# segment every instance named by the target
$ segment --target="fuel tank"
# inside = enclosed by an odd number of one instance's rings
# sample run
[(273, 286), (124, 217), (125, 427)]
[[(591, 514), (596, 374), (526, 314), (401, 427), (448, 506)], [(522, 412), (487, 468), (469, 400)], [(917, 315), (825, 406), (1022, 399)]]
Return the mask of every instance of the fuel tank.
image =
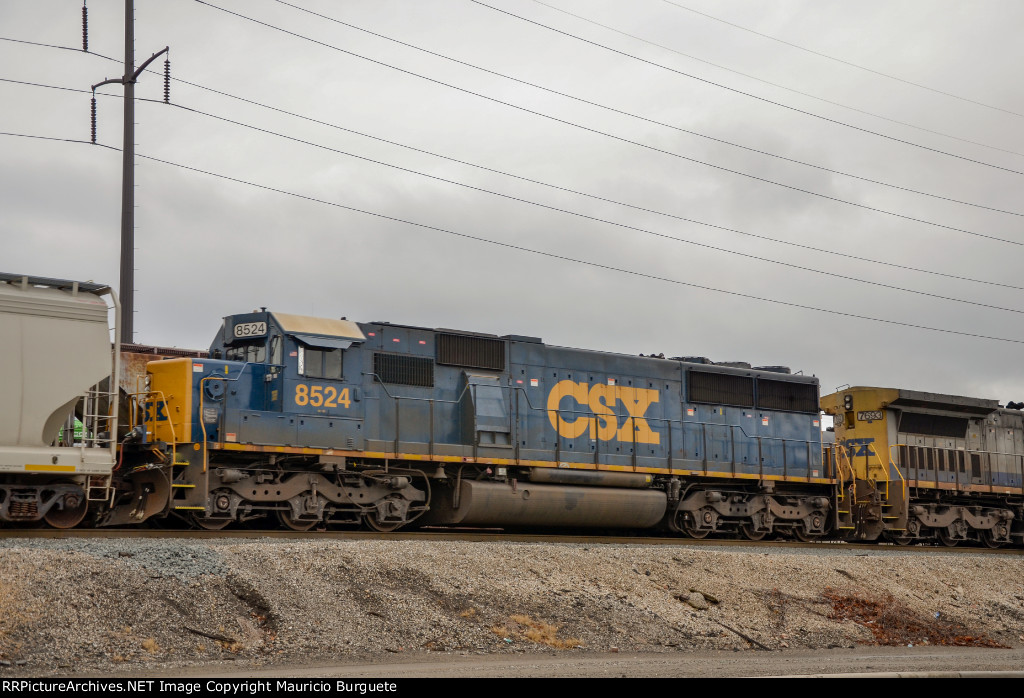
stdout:
[(453, 490), (437, 492), (423, 524), (478, 526), (540, 526), (594, 528), (650, 528), (661, 521), (667, 509), (667, 496), (663, 491), (651, 489), (642, 490), (606, 487), (586, 487), (548, 484), (463, 481), (458, 487), (458, 498)]

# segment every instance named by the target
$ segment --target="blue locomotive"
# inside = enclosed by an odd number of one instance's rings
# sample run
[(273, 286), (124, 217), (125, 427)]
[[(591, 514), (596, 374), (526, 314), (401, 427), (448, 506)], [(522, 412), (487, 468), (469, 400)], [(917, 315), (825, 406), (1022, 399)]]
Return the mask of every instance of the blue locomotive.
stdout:
[(755, 540), (776, 531), (804, 538), (824, 536), (834, 515), (833, 479), (822, 459), (817, 380), (782, 368), (712, 363), (703, 358), (630, 356), (546, 345), (537, 338), (308, 317), (264, 311), (227, 316), (205, 359), (183, 358), (152, 362), (123, 476), (125, 494), (106, 516), (105, 524), (135, 522), (160, 514), (176, 513), (210, 529), (267, 515), (298, 531), (329, 524), (363, 524), (381, 531), (412, 524), (574, 527), (624, 529), (663, 527), (699, 538), (714, 532), (735, 532)]

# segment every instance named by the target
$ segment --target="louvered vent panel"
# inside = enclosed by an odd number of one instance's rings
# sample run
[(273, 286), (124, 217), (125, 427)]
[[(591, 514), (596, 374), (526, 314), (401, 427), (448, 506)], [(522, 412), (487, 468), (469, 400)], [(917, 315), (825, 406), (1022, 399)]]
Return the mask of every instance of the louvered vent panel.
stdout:
[(378, 353), (374, 353), (374, 371), (377, 380), (383, 383), (428, 387), (434, 387), (434, 361), (430, 358), (396, 354)]
[(752, 378), (748, 377), (701, 371), (689, 371), (688, 398), (690, 402), (749, 407), (754, 407), (754, 382)]
[(503, 371), (505, 367), (505, 344), (504, 340), (453, 334), (438, 333), (436, 337), (436, 356), (438, 364), (488, 370)]
[(807, 383), (797, 383), (764, 379), (758, 379), (758, 407), (766, 409), (815, 413), (819, 411), (818, 390), (816, 385)]
[(951, 438), (966, 438), (969, 423), (967, 418), (904, 412), (900, 417), (898, 431), (904, 433)]

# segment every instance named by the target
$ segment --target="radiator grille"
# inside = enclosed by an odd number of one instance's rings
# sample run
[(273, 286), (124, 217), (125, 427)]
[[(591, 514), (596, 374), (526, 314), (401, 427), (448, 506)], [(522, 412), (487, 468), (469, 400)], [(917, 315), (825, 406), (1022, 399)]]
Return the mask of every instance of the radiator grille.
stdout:
[(767, 379), (758, 379), (758, 407), (766, 409), (801, 412), (817, 413), (819, 409), (817, 385), (813, 384), (771, 380)]
[(948, 416), (904, 412), (901, 416), (898, 428), (899, 432), (950, 438), (966, 438), (968, 426), (968, 419)]
[(436, 337), (436, 359), (439, 364), (481, 369), (501, 371), (505, 370), (505, 344), (503, 340), (454, 334), (438, 333)]
[(748, 407), (754, 407), (754, 382), (752, 378), (711, 372), (690, 370), (689, 375), (688, 396), (689, 402), (715, 404)]
[(376, 380), (383, 383), (428, 387), (434, 387), (434, 360), (430, 358), (377, 352), (374, 356), (374, 371)]

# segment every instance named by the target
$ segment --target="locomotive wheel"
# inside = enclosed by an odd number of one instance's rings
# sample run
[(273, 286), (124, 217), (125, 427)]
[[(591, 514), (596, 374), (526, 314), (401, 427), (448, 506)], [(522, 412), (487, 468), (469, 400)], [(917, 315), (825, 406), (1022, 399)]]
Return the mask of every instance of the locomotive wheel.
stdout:
[(813, 533), (815, 534), (809, 533), (801, 526), (797, 525), (792, 530), (793, 535), (797, 540), (805, 543), (817, 540), (823, 538), (823, 534)]
[(887, 533), (886, 536), (889, 541), (900, 546), (906, 546), (912, 544), (915, 538), (909, 535), (898, 535), (891, 533)]
[(277, 518), (281, 525), (293, 531), (307, 531), (313, 528), (319, 521), (315, 519), (311, 520), (299, 519), (293, 519), (291, 515), (291, 511), (282, 509), (276, 512)]
[(986, 547), (995, 549), (1001, 547), (1005, 542), (996, 539), (993, 529), (987, 529), (979, 531), (979, 536), (981, 541)]
[(959, 540), (953, 537), (950, 533), (948, 528), (941, 528), (935, 529), (937, 539), (946, 547), (954, 547), (958, 544)]
[(214, 531), (223, 529), (233, 521), (229, 518), (208, 518), (193, 514), (190, 519), (196, 526), (205, 530), (209, 530)]
[(391, 532), (399, 528), (405, 523), (404, 521), (396, 522), (382, 522), (379, 518), (377, 512), (374, 512), (364, 515), (362, 521), (367, 529), (378, 532)]
[(744, 523), (740, 525), (740, 531), (745, 538), (752, 541), (759, 541), (764, 539), (768, 535), (769, 531), (761, 531), (755, 530), (753, 524)]
[[(68, 493), (63, 496), (60, 502), (51, 507), (43, 518), (51, 527), (61, 529), (69, 529), (75, 527), (85, 518), (88, 508), (88, 504), (83, 493)], [(62, 504), (62, 508), (57, 505)]]
[(711, 531), (707, 529), (698, 529), (690, 516), (686, 516), (681, 519), (680, 529), (688, 537), (696, 539), (702, 539), (706, 538), (710, 535)]

